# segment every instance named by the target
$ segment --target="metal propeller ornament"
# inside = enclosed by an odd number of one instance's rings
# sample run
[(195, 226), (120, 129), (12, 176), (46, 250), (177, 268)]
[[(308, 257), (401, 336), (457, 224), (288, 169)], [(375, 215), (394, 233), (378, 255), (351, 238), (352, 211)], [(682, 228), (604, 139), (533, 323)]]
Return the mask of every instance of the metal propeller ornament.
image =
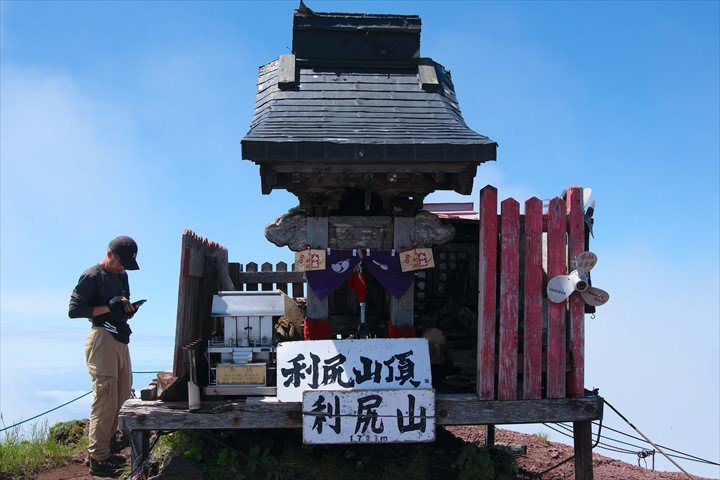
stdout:
[(554, 277), (548, 282), (547, 289), (548, 299), (554, 303), (560, 303), (565, 301), (575, 291), (579, 292), (586, 303), (593, 306), (599, 306), (605, 304), (609, 299), (609, 294), (603, 290), (589, 285), (589, 272), (594, 267), (597, 262), (597, 257), (594, 253), (586, 251), (579, 254), (576, 260), (576, 270), (572, 271), (569, 275), (559, 275)]

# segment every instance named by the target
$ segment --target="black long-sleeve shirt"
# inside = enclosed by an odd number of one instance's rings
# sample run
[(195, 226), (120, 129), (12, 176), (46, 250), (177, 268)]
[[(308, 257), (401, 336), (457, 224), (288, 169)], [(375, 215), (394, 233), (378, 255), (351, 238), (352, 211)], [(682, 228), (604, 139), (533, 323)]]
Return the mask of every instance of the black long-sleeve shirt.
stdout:
[(99, 306), (106, 306), (111, 299), (117, 296), (123, 296), (130, 300), (130, 294), (127, 272), (111, 273), (105, 270), (98, 264), (86, 270), (81, 276), (71, 295), (68, 314), (70, 318), (88, 318), (94, 326), (103, 327), (122, 343), (128, 344), (130, 335), (132, 332), (127, 322), (128, 314), (124, 312), (109, 312), (93, 318), (93, 308)]

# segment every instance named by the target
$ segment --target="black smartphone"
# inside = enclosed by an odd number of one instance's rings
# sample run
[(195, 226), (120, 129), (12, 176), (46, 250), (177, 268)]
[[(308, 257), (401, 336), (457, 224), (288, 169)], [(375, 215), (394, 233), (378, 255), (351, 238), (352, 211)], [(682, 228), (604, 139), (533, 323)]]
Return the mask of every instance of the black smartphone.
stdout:
[(136, 308), (137, 308), (146, 302), (146, 299), (142, 299), (135, 302), (132, 302), (132, 305)]

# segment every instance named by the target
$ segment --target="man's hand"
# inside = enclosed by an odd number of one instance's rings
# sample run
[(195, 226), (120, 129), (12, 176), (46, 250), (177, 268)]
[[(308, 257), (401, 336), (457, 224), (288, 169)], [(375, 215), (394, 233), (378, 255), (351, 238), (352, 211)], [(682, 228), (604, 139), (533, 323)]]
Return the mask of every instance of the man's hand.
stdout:
[(127, 314), (131, 317), (137, 310), (135, 306), (130, 303), (126, 297), (120, 296), (116, 296), (111, 299), (108, 303), (108, 307), (111, 312), (123, 312)]
[(125, 304), (127, 303), (127, 299), (122, 296), (113, 297), (108, 303), (108, 306), (111, 312), (121, 312), (125, 311)]

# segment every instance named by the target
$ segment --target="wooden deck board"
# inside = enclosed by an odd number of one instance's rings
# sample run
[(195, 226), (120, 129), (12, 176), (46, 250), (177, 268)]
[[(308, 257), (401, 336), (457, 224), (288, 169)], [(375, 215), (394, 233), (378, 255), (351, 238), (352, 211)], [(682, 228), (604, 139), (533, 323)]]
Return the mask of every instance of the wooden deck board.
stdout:
[[(185, 402), (173, 402), (128, 400), (120, 410), (119, 425), (122, 430), (173, 430), (220, 429), (302, 428), (301, 403), (279, 403), (275, 397), (249, 397), (246, 399), (232, 402), (210, 401), (203, 402), (201, 410), (190, 413)], [(464, 425), (544, 423), (589, 421), (601, 419), (603, 414), (603, 399), (597, 396), (580, 398), (502, 401), (479, 400), (476, 394), (438, 394), (435, 401), (436, 421), (437, 425)]]

